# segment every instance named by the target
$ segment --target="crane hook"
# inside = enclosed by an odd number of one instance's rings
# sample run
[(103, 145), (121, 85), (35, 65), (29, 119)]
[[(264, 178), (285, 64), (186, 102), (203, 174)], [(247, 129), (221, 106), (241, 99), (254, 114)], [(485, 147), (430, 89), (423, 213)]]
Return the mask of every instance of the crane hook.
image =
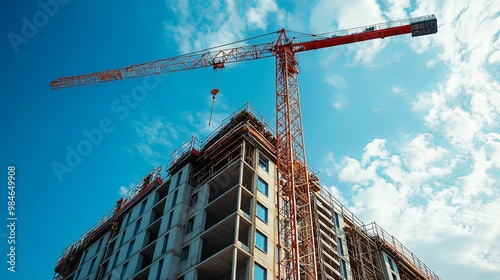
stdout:
[(213, 112), (215, 99), (217, 94), (219, 93), (219, 89), (216, 88), (211, 91), (212, 97), (212, 105), (210, 115), (209, 121), (208, 125), (210, 126), (211, 125), (211, 121)]

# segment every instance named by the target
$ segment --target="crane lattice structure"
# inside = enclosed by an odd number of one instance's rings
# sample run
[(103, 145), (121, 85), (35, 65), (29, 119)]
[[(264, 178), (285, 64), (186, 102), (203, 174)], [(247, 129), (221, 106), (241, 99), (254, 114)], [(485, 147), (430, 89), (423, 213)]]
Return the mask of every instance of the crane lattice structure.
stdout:
[(310, 186), (302, 126), (302, 120), (298, 82), (299, 68), (296, 53), (335, 46), (411, 33), (413, 37), (437, 33), (437, 21), (434, 15), (431, 15), (367, 26), (316, 35), (304, 40), (298, 40), (288, 37), (284, 29), (277, 32), (278, 36), (277, 40), (268, 43), (235, 47), (222, 50), (207, 50), (146, 63), (132, 65), (127, 67), (88, 74), (57, 79), (50, 83), (51, 89), (59, 89), (127, 79), (152, 75), (209, 67), (216, 69), (223, 68), (225, 64), (265, 58), (276, 56), (276, 114), (277, 142), (276, 146), (278, 175), (277, 184), (278, 245), (278, 279), (296, 280), (303, 279), (317, 279), (317, 265), (313, 227), (311, 199), (311, 191), (315, 191)]

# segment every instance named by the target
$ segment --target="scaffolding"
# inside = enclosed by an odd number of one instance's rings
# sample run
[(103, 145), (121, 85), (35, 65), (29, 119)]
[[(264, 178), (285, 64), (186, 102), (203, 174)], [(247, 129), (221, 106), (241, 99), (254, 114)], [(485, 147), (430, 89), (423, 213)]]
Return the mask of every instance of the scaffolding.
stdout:
[(416, 256), (398, 240), (387, 232), (377, 224), (374, 222), (363, 226), (363, 231), (367, 233), (370, 237), (370, 239), (375, 241), (378, 247), (383, 249), (391, 254), (394, 258), (398, 266), (400, 274), (402, 280), (419, 279), (440, 280), (440, 278)]
[[(394, 257), (400, 269), (401, 280), (418, 279), (440, 280), (440, 278), (426, 266), (409, 250), (375, 223), (365, 224), (325, 189), (320, 187), (321, 183), (317, 176), (308, 168), (312, 189), (314, 236), (318, 253), (317, 260), (318, 279), (336, 280), (343, 279), (342, 270), (342, 257), (350, 262), (350, 269), (347, 273), (352, 275), (353, 279), (374, 280), (383, 280), (385, 271), (381, 250), (386, 251)], [(232, 164), (238, 160), (243, 160), (250, 166), (255, 168), (255, 159), (254, 150), (257, 148), (265, 153), (270, 159), (275, 160), (275, 139), (270, 125), (255, 110), (251, 105), (247, 104), (225, 119), (219, 127), (203, 141), (192, 138), (186, 142), (173, 152), (168, 166), (168, 173), (173, 174), (188, 161), (193, 164), (193, 175), (190, 184), (194, 187), (194, 191)], [(343, 218), (345, 227), (337, 229), (332, 218), (335, 208)], [(345, 235), (346, 247), (345, 257), (338, 249), (339, 232)]]
[(334, 222), (334, 217), (332, 216), (333, 210), (332, 206), (320, 196), (312, 196), (313, 208), (313, 221), (315, 232), (317, 259), (318, 279), (331, 280), (342, 280), (341, 269), (341, 254), (338, 243), (339, 237)]
[[(242, 157), (252, 167), (253, 153), (256, 147), (265, 153), (268, 158), (275, 160), (275, 142), (274, 131), (267, 121), (252, 107), (250, 103), (248, 103), (223, 120), (221, 125), (214, 130), (204, 141), (200, 141), (194, 137), (187, 141), (172, 153), (169, 161), (167, 165), (167, 171), (170, 175), (175, 173), (187, 162), (192, 163), (194, 169), (191, 184), (196, 187), (202, 185), (209, 180), (216, 174)], [(241, 141), (238, 141), (243, 137), (246, 141), (245, 150), (243, 150)]]
[(353, 224), (351, 220), (345, 218), (346, 225), (347, 225), (345, 229), (347, 242), (349, 250), (349, 255), (351, 262), (351, 268), (354, 279), (379, 280), (384, 280), (384, 273), (382, 267), (382, 262), (380, 258), (379, 249), (375, 241), (370, 238), (360, 227)]
[[(438, 280), (441, 279), (399, 241), (375, 223), (365, 224), (351, 212), (331, 193), (321, 186), (319, 178), (307, 167), (310, 184), (314, 242), (317, 255), (315, 262), (318, 278), (324, 280), (360, 279), (365, 280), (383, 280), (387, 271), (382, 251), (391, 256), (397, 264), (401, 280), (413, 280), (417, 279)], [(167, 173), (172, 176), (188, 164), (192, 164), (188, 183), (192, 193), (199, 191), (200, 187), (208, 183), (211, 189), (219, 181), (224, 182), (217, 191), (217, 195), (209, 196), (209, 203), (218, 198), (230, 204), (235, 202), (236, 189), (230, 189), (240, 182), (247, 195), (242, 200), (242, 210), (250, 217), (250, 204), (252, 180), (252, 173), (257, 167), (261, 153), (271, 161), (276, 161), (276, 141), (274, 130), (255, 109), (248, 103), (229, 117), (202, 142), (193, 136), (173, 152), (167, 166)], [(162, 167), (154, 169), (117, 202), (116, 206), (78, 240), (71, 244), (61, 255), (55, 268), (57, 280), (70, 279), (79, 265), (83, 252), (92, 244), (109, 232), (108, 240), (112, 240), (124, 216), (147, 195), (163, 182), (161, 175)], [(215, 204), (209, 208), (212, 218), (207, 222), (209, 226), (221, 221), (224, 217), (216, 219), (223, 211)], [(96, 279), (104, 274), (107, 265), (103, 263), (109, 243), (107, 242), (96, 273)], [(211, 268), (208, 264), (202, 265), (203, 276), (199, 279), (217, 279), (211, 273)], [(204, 260), (213, 255), (213, 248), (219, 248), (216, 242), (205, 245)], [(240, 243), (248, 247), (248, 231), (244, 231)], [(343, 225), (339, 224), (337, 215), (342, 217)], [(210, 234), (207, 239), (218, 240)], [(246, 228), (250, 228), (250, 223), (245, 223)], [(238, 169), (242, 171), (241, 179)], [(248, 257), (241, 257), (242, 261)], [(233, 224), (227, 225), (232, 228)]]
[[(381, 280), (385, 279), (384, 274), (385, 268), (381, 256), (382, 250), (391, 255), (395, 260), (399, 270), (401, 280), (442, 280), (439, 277), (398, 240), (387, 232), (374, 222), (369, 224), (365, 224), (360, 220), (326, 189), (322, 188), (319, 194), (322, 198), (327, 199), (329, 203), (339, 211), (343, 218), (345, 225), (343, 229), (345, 233), (346, 237), (350, 263), (353, 279), (374, 280)], [(324, 262), (320, 254), (319, 262)]]
[(61, 253), (56, 266), (54, 279), (61, 280), (66, 279), (73, 274), (78, 266), (84, 250), (94, 242), (107, 233), (111, 229), (116, 229), (124, 215), (130, 208), (134, 206), (148, 193), (163, 182), (162, 174), (162, 167), (158, 166), (151, 171), (145, 177), (118, 200), (116, 206), (107, 213), (92, 227), (86, 232), (76, 241), (71, 244)]

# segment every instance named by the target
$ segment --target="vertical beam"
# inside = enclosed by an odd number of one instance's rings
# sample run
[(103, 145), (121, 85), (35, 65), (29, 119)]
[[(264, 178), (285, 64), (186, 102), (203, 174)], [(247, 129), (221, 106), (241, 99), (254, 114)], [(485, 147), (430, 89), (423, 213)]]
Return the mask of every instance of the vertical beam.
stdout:
[[(319, 212), (317, 198), (316, 196), (311, 196), (312, 202), (311, 200), (312, 209), (314, 214), (313, 216), (313, 220), (315, 232), (316, 250), (317, 266), (319, 266), (317, 269), (317, 274), (318, 279), (325, 279), (326, 273), (324, 267), (323, 251), (322, 249), (323, 245), (322, 243), (320, 223), (318, 215), (318, 210)], [(333, 228), (335, 229), (335, 225)]]
[[(231, 279), (237, 279), (237, 255), (237, 246), (234, 246), (232, 251), (232, 255), (231, 274)], [(236, 215), (235, 235), (235, 239), (234, 243), (236, 244), (238, 240), (239, 227), (239, 223), (240, 219), (239, 215)]]
[(311, 205), (308, 174), (305, 151), (297, 76), (299, 72), (296, 58), (290, 44), (282, 44), (284, 33), (282, 33), (280, 39), (275, 47), (276, 65), (276, 88), (277, 166), (278, 171), (277, 178), (277, 205), (279, 226), (278, 227), (279, 244), (278, 257), (279, 266), (278, 271), (278, 278), (283, 279), (300, 280), (298, 279), (316, 280), (316, 264)]

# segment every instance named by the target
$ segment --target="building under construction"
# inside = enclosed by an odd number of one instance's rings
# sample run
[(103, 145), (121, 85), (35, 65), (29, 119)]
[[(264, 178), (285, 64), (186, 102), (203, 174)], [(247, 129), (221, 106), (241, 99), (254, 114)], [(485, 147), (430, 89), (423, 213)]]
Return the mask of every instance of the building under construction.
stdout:
[[(101, 280), (122, 279), (151, 280), (166, 279), (170, 280), (277, 279), (279, 267), (277, 260), (279, 250), (276, 202), (277, 198), (276, 141), (274, 131), (262, 117), (248, 105), (229, 116), (204, 142), (192, 138), (175, 151), (166, 167), (167, 177), (162, 177), (162, 168), (155, 168), (132, 189), (93, 227), (78, 240), (65, 249), (56, 263), (54, 280)], [(310, 178), (314, 239), (318, 279), (338, 280), (345, 279), (380, 279), (397, 280), (420, 279), (441, 279), (404, 246), (375, 223), (365, 224), (344, 207), (334, 196), (321, 187), (319, 180), (312, 172)]]

